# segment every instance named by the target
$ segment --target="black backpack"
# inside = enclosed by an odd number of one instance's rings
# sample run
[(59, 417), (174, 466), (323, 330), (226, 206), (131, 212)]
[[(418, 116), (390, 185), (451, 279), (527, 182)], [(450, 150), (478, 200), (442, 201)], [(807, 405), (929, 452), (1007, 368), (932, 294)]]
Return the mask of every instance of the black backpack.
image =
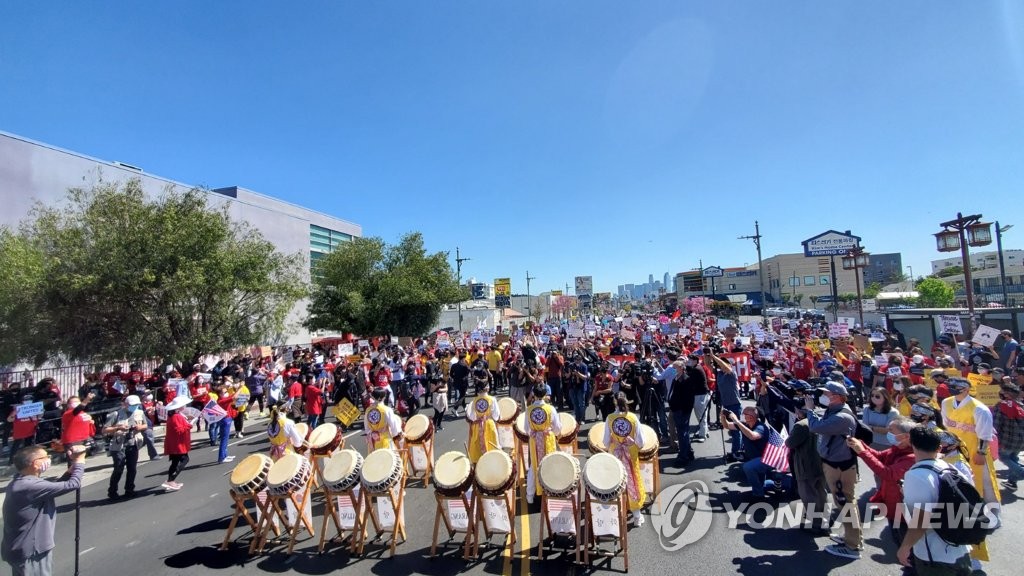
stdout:
[(952, 465), (942, 469), (932, 465), (925, 465), (921, 468), (926, 468), (937, 474), (939, 478), (938, 505), (933, 513), (932, 521), (938, 536), (951, 545), (978, 545), (998, 528), (998, 520), (987, 508), (986, 503), (973, 484)]

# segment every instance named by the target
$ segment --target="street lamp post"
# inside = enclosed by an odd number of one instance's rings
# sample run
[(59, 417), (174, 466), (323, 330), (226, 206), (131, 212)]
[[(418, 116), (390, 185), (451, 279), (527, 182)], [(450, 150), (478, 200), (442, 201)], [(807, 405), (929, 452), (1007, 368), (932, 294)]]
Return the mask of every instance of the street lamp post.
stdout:
[(965, 290), (967, 298), (972, 333), (977, 327), (972, 276), (968, 245), (977, 247), (991, 244), (991, 224), (981, 222), (982, 214), (964, 216), (958, 212), (956, 219), (938, 224), (944, 229), (940, 232), (935, 234), (938, 251), (943, 252), (961, 251), (965, 283)]
[(460, 294), (458, 304), (458, 322), (459, 324), (458, 331), (461, 335), (462, 329), (463, 318), (462, 313), (462, 304), (461, 291), (462, 287), (461, 280), (461, 266), (464, 261), (469, 261), (471, 258), (463, 258), (460, 256), (459, 247), (457, 247), (456, 263), (457, 265), (457, 281), (459, 285)]
[(1000, 280), (1002, 291), (1004, 307), (1009, 307), (1008, 293), (1006, 280), (1004, 260), (1001, 236), (1002, 238), (1002, 232), (1008, 231), (1013, 225), (1000, 226), (1000, 223), (996, 220), (995, 225), (997, 245), (997, 250), (1000, 272)]
[(860, 270), (869, 266), (870, 262), (869, 253), (864, 251), (863, 247), (857, 246), (842, 258), (842, 265), (844, 270), (853, 270), (855, 273), (855, 279), (857, 298), (857, 302), (860, 325), (864, 327), (864, 321)]

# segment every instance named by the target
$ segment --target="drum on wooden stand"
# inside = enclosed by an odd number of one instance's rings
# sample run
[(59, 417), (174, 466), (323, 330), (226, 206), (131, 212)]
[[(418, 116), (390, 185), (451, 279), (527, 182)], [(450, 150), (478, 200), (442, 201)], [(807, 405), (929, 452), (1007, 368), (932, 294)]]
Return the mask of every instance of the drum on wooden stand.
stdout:
[(301, 453), (306, 451), (309, 447), (309, 443), (308, 438), (310, 431), (307, 423), (296, 423), (294, 426), (297, 433), (304, 439), (302, 445), (296, 450)]
[(273, 496), (286, 496), (296, 493), (308, 484), (312, 471), (310, 461), (301, 455), (291, 453), (283, 456), (271, 466), (267, 479), (268, 493)]
[(443, 453), (434, 465), (433, 482), (437, 493), (447, 498), (458, 498), (464, 495), (472, 485), (473, 479), (473, 467), (471, 462), (465, 454), (455, 451)]
[(325, 423), (316, 427), (309, 436), (310, 452), (315, 455), (322, 456), (329, 454), (340, 446), (343, 438), (341, 429), (333, 423)]
[(565, 412), (560, 412), (558, 415), (560, 422), (560, 432), (557, 439), (560, 451), (564, 451), (573, 452), (576, 446), (577, 438), (579, 430), (579, 423), (574, 416)]
[(404, 426), (404, 435), (407, 443), (422, 444), (431, 439), (434, 433), (434, 426), (432, 421), (426, 416), (422, 414), (416, 414), (408, 419)]
[(526, 443), (529, 441), (530, 428), (527, 422), (527, 415), (525, 412), (518, 415), (515, 419), (514, 429), (515, 435), (519, 438), (521, 442)]
[(606, 422), (598, 422), (592, 427), (590, 429), (588, 433), (588, 449), (592, 455), (607, 452), (607, 446), (604, 445), (604, 437), (606, 426)]
[(546, 496), (557, 498), (569, 498), (575, 495), (578, 491), (580, 476), (580, 468), (578, 460), (573, 456), (565, 452), (553, 452), (542, 459), (539, 469), (539, 481)]
[(398, 453), (391, 449), (383, 448), (372, 451), (364, 460), (361, 472), (361, 479), (363, 487), (371, 494), (383, 494), (389, 492), (401, 479), (403, 470), (402, 461)]
[(360, 453), (351, 449), (345, 449), (334, 453), (324, 461), (322, 474), (325, 488), (331, 492), (342, 492), (353, 489), (359, 482), (364, 460)]
[(645, 424), (640, 425), (644, 441), (643, 446), (638, 448), (638, 456), (641, 461), (650, 461), (656, 459), (658, 455), (659, 443), (657, 432), (651, 427)]
[(240, 496), (250, 496), (260, 492), (267, 486), (267, 478), (273, 463), (269, 456), (262, 454), (251, 454), (236, 465), (229, 478), (231, 492)]
[(602, 502), (609, 502), (617, 500), (624, 491), (626, 487), (627, 478), (626, 471), (619, 459), (609, 453), (600, 453), (588, 458), (583, 473), (584, 482), (591, 497)]
[(475, 467), (475, 484), (481, 493), (488, 496), (497, 497), (505, 496), (509, 488), (514, 486), (517, 476), (517, 469), (516, 462), (506, 453), (502, 450), (490, 450), (481, 456)]
[(518, 402), (509, 397), (502, 397), (497, 401), (499, 415), (498, 424), (507, 425), (514, 425), (516, 420), (520, 413), (520, 407)]

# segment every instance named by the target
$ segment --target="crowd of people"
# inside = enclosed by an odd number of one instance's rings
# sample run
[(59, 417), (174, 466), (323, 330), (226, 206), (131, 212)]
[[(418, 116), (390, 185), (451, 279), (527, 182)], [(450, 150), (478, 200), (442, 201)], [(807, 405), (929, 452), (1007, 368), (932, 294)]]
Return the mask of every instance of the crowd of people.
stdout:
[[(311, 431), (326, 420), (329, 406), (345, 403), (360, 409), (367, 450), (395, 447), (402, 442), (403, 419), (430, 408), (436, 430), (455, 417), (469, 421), (468, 453), (472, 462), (496, 446), (497, 395), (509, 395), (530, 415), (528, 500), (541, 491), (535, 469), (560, 432), (558, 411), (571, 411), (578, 423), (605, 421), (605, 446), (625, 465), (631, 521), (640, 525), (646, 496), (637, 465), (637, 449), (645, 444), (641, 424), (649, 425), (683, 474), (696, 458), (693, 447), (719, 428), (731, 438), (725, 459), (741, 473), (753, 502), (796, 495), (804, 506), (808, 531), (836, 541), (825, 549), (836, 556), (859, 559), (864, 548), (856, 489), (862, 460), (876, 479), (870, 502), (889, 520), (902, 564), (916, 564), (919, 574), (955, 572), (989, 558), (986, 544), (954, 545), (898, 516), (901, 506), (937, 502), (937, 469), (952, 468), (969, 480), (986, 503), (999, 505), (1000, 489), (1015, 490), (1024, 473), (1018, 458), (1024, 446), (1024, 405), (1020, 400), (1024, 363), (1012, 334), (1004, 331), (1001, 351), (942, 335), (929, 350), (895, 332), (882, 338), (856, 339), (857, 333), (829, 341), (825, 322), (795, 321), (786, 328), (736, 326), (709, 316), (679, 312), (673, 314), (633, 315), (592, 324), (561, 322), (482, 334), (432, 335), (402, 347), (389, 337), (374, 338), (343, 356), (338, 349), (297, 349), (266, 357), (240, 356), (142, 374), (135, 366), (89, 377), (76, 397), (54, 398), (53, 383), (42, 382), (9, 406), (44, 397), (61, 411), (60, 445), (73, 463), (96, 436), (102, 438), (114, 464), (107, 495), (112, 499), (133, 496), (136, 467), (141, 449), (157, 460), (152, 429), (165, 424), (164, 454), (170, 459), (165, 491), (179, 491), (194, 433), (206, 426), (210, 445), (219, 447), (218, 462), (229, 463), (228, 438), (244, 436), (247, 418), (263, 415), (273, 460), (302, 447), (306, 439), (296, 425), (303, 421)], [(40, 453), (10, 409), (11, 457), (21, 476), (32, 476), (27, 453)], [(971, 395), (978, 385), (999, 387), (999, 400), (990, 407)], [(98, 401), (119, 403), (97, 425), (88, 407)], [(788, 453), (784, 466), (765, 451), (780, 434)], [(1001, 485), (994, 472), (996, 459), (1008, 468)], [(844, 533), (832, 536), (829, 527), (840, 523)]]

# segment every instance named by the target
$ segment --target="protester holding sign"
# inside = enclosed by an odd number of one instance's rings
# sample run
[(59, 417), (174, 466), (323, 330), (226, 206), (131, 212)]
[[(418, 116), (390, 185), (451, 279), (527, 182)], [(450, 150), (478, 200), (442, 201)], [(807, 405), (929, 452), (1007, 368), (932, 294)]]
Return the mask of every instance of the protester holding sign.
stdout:
[(22, 403), (15, 408), (8, 417), (8, 421), (12, 426), (12, 440), (10, 446), (8, 465), (13, 464), (15, 454), (19, 448), (30, 446), (33, 442), (37, 426), (43, 411), (43, 402), (35, 402), (31, 395), (27, 395), (22, 398)]

